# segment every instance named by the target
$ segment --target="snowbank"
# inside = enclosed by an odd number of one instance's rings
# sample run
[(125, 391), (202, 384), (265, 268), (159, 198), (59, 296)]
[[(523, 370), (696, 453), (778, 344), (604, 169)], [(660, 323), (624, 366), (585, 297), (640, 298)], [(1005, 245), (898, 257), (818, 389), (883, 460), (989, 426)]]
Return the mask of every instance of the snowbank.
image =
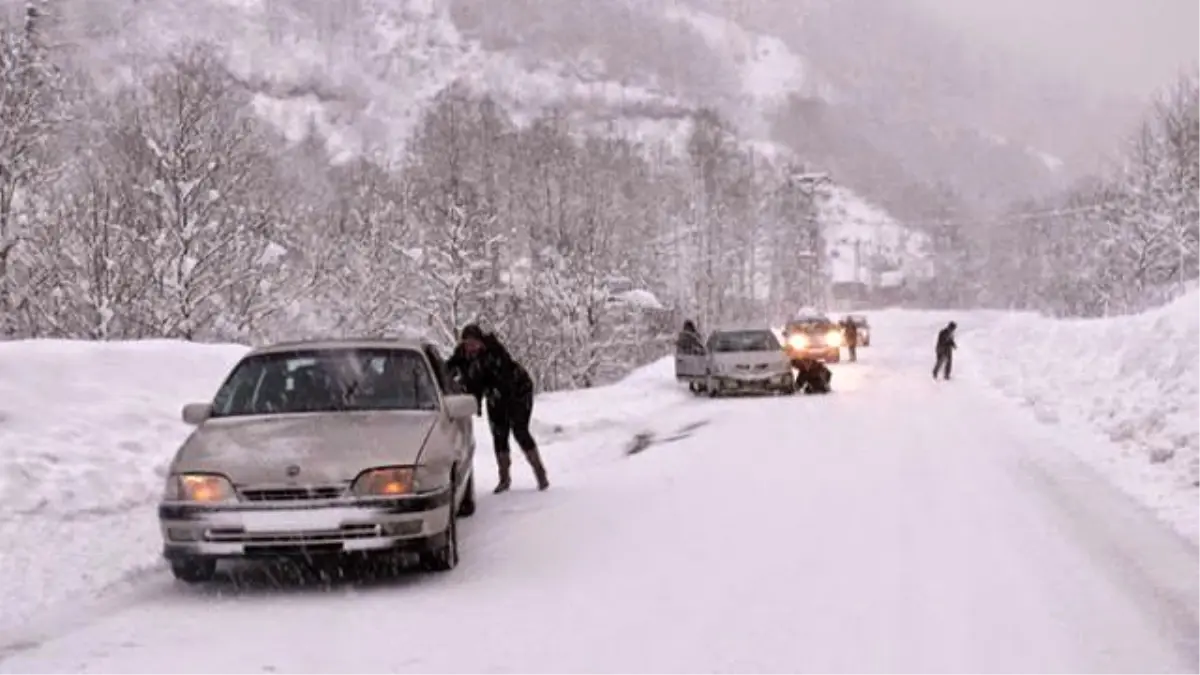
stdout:
[(1042, 421), (1089, 428), (1106, 436), (1113, 444), (1098, 443), (1085, 457), (1127, 492), (1147, 504), (1192, 539), (1197, 539), (1197, 487), (1200, 483), (1200, 293), (1192, 292), (1165, 306), (1140, 315), (1098, 320), (1057, 320), (1023, 313), (990, 320), (978, 331), (962, 320), (964, 334), (960, 341), (963, 351), (979, 353), (963, 363), (978, 363), (981, 376), (1006, 393), (1026, 403)]
[[(0, 636), (39, 617), (77, 610), (82, 602), (121, 591), (134, 581), (164, 576), (155, 506), (161, 492), (167, 463), (190, 430), (179, 418), (183, 403), (209, 399), (246, 347), (165, 341), (110, 343), (37, 340), (0, 343), (0, 558)], [(539, 396), (535, 411), (535, 429), (555, 477), (601, 461), (619, 461), (624, 442), (668, 407), (691, 399), (673, 384), (671, 359), (650, 366), (609, 387)], [(480, 448), (478, 469), (489, 480), (495, 471), (485, 419), (475, 419)], [(579, 443), (582, 437), (595, 439), (596, 443)]]
[(0, 344), (0, 525), (0, 635), (42, 610), (62, 602), (91, 598), (157, 563), (158, 541), (153, 504), (162, 491), (165, 466), (190, 429), (179, 418), (183, 403), (209, 399), (234, 362), (244, 353), (245, 347), (161, 341), (99, 343), (32, 339)]

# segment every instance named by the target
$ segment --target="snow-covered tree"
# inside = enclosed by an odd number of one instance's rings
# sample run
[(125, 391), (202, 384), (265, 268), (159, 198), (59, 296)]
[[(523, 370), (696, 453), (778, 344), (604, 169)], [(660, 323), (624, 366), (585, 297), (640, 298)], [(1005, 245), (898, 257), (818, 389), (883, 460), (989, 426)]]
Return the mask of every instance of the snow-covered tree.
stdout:
[(270, 274), (282, 260), (272, 241), (277, 205), (272, 191), (269, 131), (252, 113), (247, 96), (230, 77), (214, 50), (203, 45), (190, 48), (172, 59), (170, 67), (152, 77), (143, 90), (130, 91), (124, 95), (125, 117), (114, 130), (113, 142), (125, 173), (131, 216), (142, 243), (138, 263), (151, 272), (153, 280), (142, 300), (156, 334), (192, 339), (207, 336), (229, 337), (253, 333), (257, 323), (279, 309)]
[(19, 315), (28, 312), (33, 290), (41, 286), (45, 271), (28, 266), (21, 271), (19, 248), (29, 239), (44, 214), (45, 203), (40, 197), (59, 167), (59, 159), (48, 148), (65, 121), (62, 101), (63, 77), (53, 62), (42, 34), (41, 3), (32, 1), (27, 4), (24, 25), (7, 24), (0, 14), (0, 334), (11, 334), (20, 329)]

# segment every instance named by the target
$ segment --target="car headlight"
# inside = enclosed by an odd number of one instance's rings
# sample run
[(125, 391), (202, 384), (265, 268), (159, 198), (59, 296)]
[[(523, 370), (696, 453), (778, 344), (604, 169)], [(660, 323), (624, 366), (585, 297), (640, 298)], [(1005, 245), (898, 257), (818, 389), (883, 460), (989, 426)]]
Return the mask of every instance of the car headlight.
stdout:
[(163, 497), (165, 501), (183, 501), (205, 503), (215, 503), (236, 501), (237, 497), (232, 484), (227, 477), (217, 474), (197, 473), (173, 474), (168, 477)]
[(788, 338), (788, 345), (795, 349), (802, 349), (808, 347), (808, 339), (806, 335), (798, 334)]
[(845, 340), (843, 334), (837, 331), (833, 331), (828, 334), (826, 341), (830, 346), (838, 347), (843, 346)]
[(422, 466), (394, 466), (369, 469), (359, 474), (352, 484), (351, 491), (354, 496), (363, 497), (393, 497), (409, 495), (438, 489), (449, 484), (449, 475), (439, 476)]

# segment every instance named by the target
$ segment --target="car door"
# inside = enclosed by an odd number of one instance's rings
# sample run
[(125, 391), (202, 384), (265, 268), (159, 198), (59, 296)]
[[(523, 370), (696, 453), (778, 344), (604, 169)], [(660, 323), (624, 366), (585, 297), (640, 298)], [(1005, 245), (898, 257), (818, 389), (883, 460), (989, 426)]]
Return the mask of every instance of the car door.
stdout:
[(683, 350), (677, 345), (675, 357), (675, 370), (677, 379), (687, 379), (702, 378), (706, 376), (706, 366), (707, 358), (706, 351), (702, 346), (700, 349), (700, 354), (689, 353)]
[[(460, 468), (459, 480), (463, 478), (468, 470), (473, 464), (475, 450), (474, 427), (472, 420), (468, 419), (452, 420), (458, 455), (457, 463)], [(423, 350), (432, 367), (437, 382), (444, 396), (470, 394), (454, 378), (450, 376), (444, 359), (442, 359), (436, 347), (431, 344), (424, 344)]]

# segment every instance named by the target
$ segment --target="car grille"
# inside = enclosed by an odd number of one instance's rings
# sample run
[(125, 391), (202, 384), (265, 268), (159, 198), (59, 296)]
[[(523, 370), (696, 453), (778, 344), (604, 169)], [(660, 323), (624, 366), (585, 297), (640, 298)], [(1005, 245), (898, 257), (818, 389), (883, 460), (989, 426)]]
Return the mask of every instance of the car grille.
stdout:
[(763, 371), (768, 370), (769, 364), (756, 364), (752, 365), (746, 364), (740, 364), (736, 366), (737, 370), (744, 371), (749, 371), (753, 370), (758, 371)]
[(205, 541), (217, 543), (234, 543), (268, 545), (281, 545), (296, 544), (300, 545), (333, 544), (348, 540), (378, 537), (382, 533), (379, 525), (366, 524), (344, 525), (338, 529), (291, 532), (287, 531), (273, 532), (248, 532), (240, 528), (217, 528), (206, 530)]
[(240, 493), (245, 501), (262, 502), (300, 501), (337, 499), (346, 493), (346, 486), (312, 486), (306, 487), (270, 488), (260, 489), (243, 489)]

